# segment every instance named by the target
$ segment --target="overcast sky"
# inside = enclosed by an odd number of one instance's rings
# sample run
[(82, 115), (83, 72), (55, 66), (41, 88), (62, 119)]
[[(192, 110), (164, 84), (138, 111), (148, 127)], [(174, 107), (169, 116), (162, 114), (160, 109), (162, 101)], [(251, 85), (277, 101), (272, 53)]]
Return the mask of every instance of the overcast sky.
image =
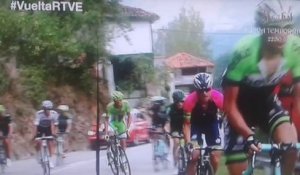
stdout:
[[(156, 13), (160, 16), (160, 20), (156, 21), (153, 25), (153, 29), (158, 29), (167, 26), (168, 22), (172, 21), (179, 13), (181, 8), (183, 7), (187, 9), (194, 8), (194, 10), (199, 12), (204, 22), (205, 26), (205, 31), (209, 33), (219, 32), (224, 31), (246, 31), (251, 30), (250, 27), (254, 25), (254, 13), (258, 3), (259, 3), (263, 0), (122, 0), (121, 3), (129, 6), (141, 8), (147, 11)], [(294, 16), (300, 12), (300, 0), (289, 0), (289, 4), (292, 4), (292, 9), (295, 15)], [(286, 1), (288, 0), (281, 0)]]

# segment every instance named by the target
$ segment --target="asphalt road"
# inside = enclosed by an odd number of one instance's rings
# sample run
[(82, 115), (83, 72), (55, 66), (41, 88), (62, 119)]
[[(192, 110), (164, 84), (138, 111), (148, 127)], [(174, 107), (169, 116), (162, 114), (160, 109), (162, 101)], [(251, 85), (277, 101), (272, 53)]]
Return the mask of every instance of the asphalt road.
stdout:
[[(68, 174), (77, 175), (96, 175), (96, 151), (80, 151), (78, 152), (68, 153), (64, 161), (64, 165), (51, 169), (51, 175), (70, 175)], [(127, 148), (126, 152), (131, 166), (132, 175), (174, 175), (176, 170), (172, 165), (174, 164), (171, 162), (168, 169), (162, 169), (161, 171), (157, 172), (154, 171), (152, 159), (152, 149), (151, 144), (144, 144), (134, 147)], [(42, 175), (42, 169), (35, 159), (29, 159), (25, 160), (13, 161), (11, 166), (6, 169), (5, 175)], [(106, 155), (105, 150), (100, 150), (100, 175), (112, 175), (111, 171), (107, 164)], [(171, 155), (169, 159), (171, 160)]]

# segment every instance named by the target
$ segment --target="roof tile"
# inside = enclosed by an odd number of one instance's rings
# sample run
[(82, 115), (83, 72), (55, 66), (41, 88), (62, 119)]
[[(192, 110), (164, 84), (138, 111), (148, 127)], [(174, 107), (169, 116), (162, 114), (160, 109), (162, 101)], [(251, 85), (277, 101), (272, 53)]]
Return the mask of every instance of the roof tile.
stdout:
[(180, 53), (179, 53), (166, 59), (166, 61), (165, 61), (168, 67), (173, 68), (181, 68), (198, 67), (214, 67), (214, 64), (206, 59), (204, 58), (198, 58), (194, 56), (184, 52)]

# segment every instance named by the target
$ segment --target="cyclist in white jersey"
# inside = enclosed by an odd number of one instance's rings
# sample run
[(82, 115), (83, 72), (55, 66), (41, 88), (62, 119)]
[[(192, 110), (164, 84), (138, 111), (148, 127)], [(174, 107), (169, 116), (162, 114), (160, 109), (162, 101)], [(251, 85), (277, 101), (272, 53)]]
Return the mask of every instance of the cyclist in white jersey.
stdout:
[[(34, 123), (34, 124), (36, 127), (36, 137), (48, 136), (52, 136), (52, 133), (56, 133), (55, 130), (55, 129), (58, 124), (58, 119), (57, 121), (58, 115), (58, 113), (54, 110), (53, 109), (53, 104), (51, 101), (47, 100), (46, 100), (42, 102), (42, 109), (36, 112), (36, 117)], [(52, 140), (48, 141), (50, 157), (50, 165), (53, 169), (54, 166), (53, 161), (53, 156), (55, 146)], [(36, 151), (39, 152), (40, 148), (40, 141), (36, 142)]]

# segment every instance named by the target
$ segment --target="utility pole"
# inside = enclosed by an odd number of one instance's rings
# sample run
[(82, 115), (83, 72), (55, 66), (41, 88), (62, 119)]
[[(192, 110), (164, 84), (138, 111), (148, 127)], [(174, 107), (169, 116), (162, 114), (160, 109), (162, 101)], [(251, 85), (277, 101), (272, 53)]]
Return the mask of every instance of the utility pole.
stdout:
[(96, 55), (97, 59), (96, 66), (96, 84), (97, 82), (96, 88), (97, 86), (96, 90), (97, 90), (96, 94), (97, 100), (96, 98), (97, 108), (97, 112), (96, 117), (97, 115), (96, 132), (96, 174), (99, 175), (100, 175), (100, 164), (99, 160), (100, 154), (100, 141), (99, 143), (100, 138), (99, 133), (100, 117), (99, 100), (99, 85), (100, 81), (99, 72), (99, 39), (98, 30), (99, 25), (97, 25), (96, 32), (96, 41), (97, 51)]

